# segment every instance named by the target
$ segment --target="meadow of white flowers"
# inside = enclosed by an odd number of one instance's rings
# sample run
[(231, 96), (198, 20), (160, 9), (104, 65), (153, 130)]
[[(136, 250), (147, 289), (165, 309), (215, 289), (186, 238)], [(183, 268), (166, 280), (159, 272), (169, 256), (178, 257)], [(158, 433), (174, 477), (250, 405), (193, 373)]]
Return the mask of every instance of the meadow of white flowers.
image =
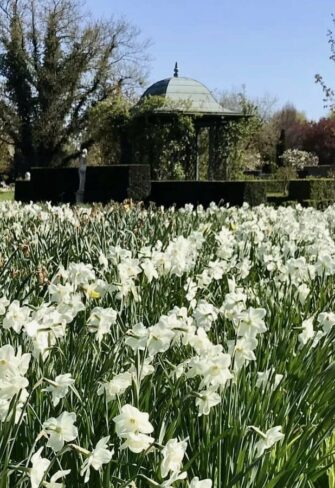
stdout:
[(335, 356), (335, 206), (322, 211), (293, 207), (219, 208), (212, 204), (207, 210), (189, 205), (180, 210), (123, 205), (80, 207), (58, 207), (2, 202), (0, 212), (0, 488), (78, 487), (111, 488), (169, 487), (210, 488), (334, 487)]

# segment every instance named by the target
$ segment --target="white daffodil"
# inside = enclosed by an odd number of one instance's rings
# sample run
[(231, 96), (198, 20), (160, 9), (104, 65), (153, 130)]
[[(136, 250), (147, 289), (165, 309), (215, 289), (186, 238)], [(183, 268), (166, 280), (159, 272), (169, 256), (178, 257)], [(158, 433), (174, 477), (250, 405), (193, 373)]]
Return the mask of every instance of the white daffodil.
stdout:
[(177, 481), (185, 479), (187, 476), (186, 470), (182, 472), (176, 472), (172, 473), (172, 475), (162, 483), (158, 486), (161, 488), (171, 488), (174, 484)]
[(13, 396), (17, 394), (22, 390), (26, 388), (29, 384), (28, 380), (24, 377), (19, 375), (12, 375), (6, 379), (0, 379), (0, 400), (10, 400)]
[(53, 406), (57, 406), (62, 398), (64, 398), (68, 392), (70, 386), (74, 384), (75, 380), (71, 376), (68, 372), (67, 374), (58, 375), (55, 380), (51, 380), (45, 379), (50, 385), (44, 390), (52, 394), (52, 400)]
[(238, 339), (235, 341), (228, 341), (228, 348), (234, 358), (234, 370), (239, 371), (243, 366), (251, 361), (257, 360), (254, 351), (257, 347), (258, 343), (257, 339), (248, 337), (243, 337)]
[(166, 478), (171, 471), (173, 475), (174, 473), (180, 473), (184, 456), (187, 448), (187, 440), (179, 441), (175, 438), (169, 440), (162, 450), (163, 459), (161, 463), (161, 474), (162, 478)]
[(0, 421), (10, 421), (14, 416), (14, 422), (16, 425), (19, 421), (22, 414), (22, 410), (26, 401), (29, 396), (27, 389), (22, 389), (18, 398), (15, 405), (15, 409), (11, 408), (10, 412), (9, 408), (11, 405), (11, 399), (0, 399)]
[(274, 374), (274, 368), (269, 368), (271, 369), (268, 369), (263, 372), (257, 372), (257, 376), (256, 387), (262, 389), (266, 388), (270, 378), (271, 376), (273, 380), (273, 388), (275, 389), (279, 385), (283, 378), (283, 374)]
[(199, 410), (198, 416), (204, 415), (208, 415), (210, 411), (211, 408), (217, 405), (221, 402), (221, 398), (219, 394), (216, 392), (212, 390), (205, 390), (200, 392), (199, 393), (195, 402)]
[(327, 334), (332, 330), (335, 324), (335, 313), (331, 312), (323, 312), (318, 315), (317, 320), (320, 325), (322, 328), (324, 333)]
[(218, 313), (217, 309), (213, 305), (209, 303), (204, 300), (200, 300), (195, 309), (193, 313), (194, 318), (197, 326), (202, 328), (206, 331), (210, 330), (213, 323), (218, 317)]
[(113, 379), (108, 382), (101, 384), (98, 390), (98, 395), (102, 395), (106, 392), (106, 397), (107, 403), (115, 399), (126, 391), (128, 387), (130, 387), (132, 383), (132, 374), (129, 372), (123, 372), (125, 373), (120, 373), (116, 375)]
[(96, 333), (96, 339), (100, 342), (105, 334), (109, 333), (111, 326), (116, 323), (117, 316), (117, 312), (112, 308), (106, 308), (106, 309), (99, 307), (95, 307), (92, 311), (90, 316), (87, 322), (89, 332)]
[(81, 293), (73, 293), (70, 298), (68, 303), (64, 301), (60, 302), (57, 307), (57, 310), (67, 323), (70, 323), (77, 315), (81, 311), (85, 310), (85, 306), (82, 301), (82, 297)]
[(115, 429), (117, 434), (121, 437), (129, 433), (143, 433), (148, 434), (152, 433), (154, 429), (152, 425), (149, 421), (149, 413), (139, 411), (137, 408), (131, 405), (127, 404), (121, 408), (121, 413), (117, 416), (113, 418), (115, 425)]
[(264, 433), (257, 428), (253, 426), (252, 427), (262, 438), (257, 442), (255, 446), (256, 450), (256, 456), (258, 457), (262, 456), (265, 450), (269, 449), (276, 443), (283, 439), (286, 436), (281, 432), (282, 426), (276, 426), (268, 430)]
[(92, 281), (95, 281), (96, 277), (93, 268), (92, 264), (88, 264), (80, 262), (78, 263), (71, 262), (68, 266), (67, 271), (67, 276), (69, 281), (74, 284), (75, 287), (79, 287), (87, 284)]
[(43, 446), (31, 457), (31, 462), (32, 466), (29, 470), (30, 481), (31, 483), (31, 488), (39, 488), (42, 480), (45, 474), (49, 467), (50, 463), (48, 459), (41, 457), (41, 453), (43, 449)]
[(69, 303), (71, 300), (72, 294), (73, 294), (75, 290), (73, 285), (69, 283), (65, 283), (64, 285), (60, 284), (55, 284), (53, 283), (49, 285), (48, 289), (50, 297), (50, 301), (54, 303)]
[(63, 478), (68, 475), (71, 471), (70, 469), (68, 470), (60, 470), (55, 473), (51, 478), (49, 482), (45, 481), (44, 481), (42, 485), (46, 488), (65, 488), (65, 484), (63, 482), (59, 483), (58, 480)]
[(128, 447), (131, 451), (137, 453), (147, 449), (154, 441), (154, 438), (147, 435), (153, 432), (153, 427), (149, 420), (149, 414), (138, 410), (137, 408), (128, 404), (121, 407), (121, 413), (112, 420), (115, 422), (115, 429), (117, 434), (121, 439), (125, 439), (121, 447), (124, 449)]
[(188, 277), (184, 286), (184, 290), (187, 292), (186, 295), (186, 299), (189, 303), (190, 307), (193, 308), (196, 304), (196, 299), (195, 299), (198, 288), (196, 282), (191, 279), (193, 278)]
[(28, 307), (24, 306), (21, 307), (18, 300), (14, 300), (9, 306), (4, 317), (3, 322), (3, 329), (13, 329), (16, 333), (20, 333), (22, 328), (28, 319), (31, 311)]
[(224, 387), (228, 381), (232, 379), (233, 376), (229, 369), (231, 362), (231, 358), (230, 354), (221, 353), (213, 357), (210, 356), (206, 358), (206, 368), (203, 374), (203, 379), (201, 383), (201, 387), (205, 386), (218, 387)]
[(168, 328), (163, 326), (159, 323), (149, 328), (149, 335), (147, 344), (149, 356), (154, 356), (158, 353), (164, 352), (168, 350), (173, 339), (175, 335), (174, 331)]
[(200, 481), (198, 477), (194, 477), (191, 481), (189, 485), (189, 488), (211, 488), (212, 486), (212, 480), (208, 479), (201, 480)]
[(310, 340), (314, 338), (315, 334), (315, 332), (313, 326), (314, 317), (312, 317), (302, 322), (302, 332), (298, 335), (298, 339), (301, 344), (301, 345), (305, 345)]
[(133, 365), (129, 368), (128, 373), (130, 373), (135, 381), (142, 381), (145, 377), (150, 375), (154, 373), (155, 369), (151, 364), (152, 358), (148, 357), (150, 358), (147, 358), (140, 364), (136, 367)]
[(60, 451), (63, 447), (65, 442), (73, 441), (78, 435), (78, 429), (74, 424), (76, 421), (76, 414), (65, 411), (57, 418), (50, 418), (43, 423), (43, 428), (45, 432), (49, 435), (47, 446), (51, 448), (56, 452)]
[(14, 349), (12, 345), (6, 344), (0, 348), (0, 378), (7, 378), (13, 375), (16, 376), (20, 375), (22, 376), (26, 374), (28, 370), (31, 357), (29, 353), (22, 354), (21, 348), (19, 347), (16, 354)]
[(81, 476), (85, 476), (84, 483), (88, 483), (90, 476), (90, 469), (91, 467), (97, 471), (101, 469), (103, 464), (109, 463), (114, 453), (114, 449), (110, 450), (107, 449), (110, 436), (108, 436), (101, 439), (97, 444), (94, 450), (90, 453), (88, 457), (84, 462), (81, 467), (81, 471), (80, 472)]
[(131, 452), (137, 453), (141, 453), (139, 452), (145, 451), (155, 442), (154, 438), (148, 435), (140, 433), (135, 433), (131, 432), (126, 435), (123, 435), (124, 441), (121, 446), (121, 449), (129, 448)]
[(100, 251), (98, 260), (100, 265), (101, 265), (104, 270), (107, 270), (108, 268), (108, 260), (104, 253), (101, 251)]
[(1, 297), (0, 300), (0, 316), (5, 315), (7, 307), (8, 307), (9, 303), (10, 303), (8, 299), (4, 297)]
[(125, 282), (125, 283), (136, 278), (138, 274), (140, 274), (142, 270), (139, 266), (139, 260), (128, 257), (125, 257), (117, 266), (118, 271), (121, 282)]
[(154, 278), (157, 279), (158, 277), (158, 273), (156, 269), (152, 260), (150, 259), (144, 259), (141, 263), (141, 265), (140, 265), (149, 283), (151, 283)]
[(131, 329), (127, 331), (127, 335), (125, 340), (125, 344), (132, 348), (134, 352), (141, 350), (145, 350), (147, 343), (149, 335), (149, 329), (145, 327), (142, 323), (138, 323)]
[(237, 334), (244, 337), (251, 338), (256, 338), (257, 334), (263, 333), (267, 331), (264, 320), (263, 320), (266, 314), (266, 310), (262, 308), (256, 308), (251, 307), (245, 311), (240, 313), (238, 317), (238, 321)]
[(301, 303), (303, 306), (310, 292), (310, 288), (305, 284), (307, 283), (302, 283), (302, 284), (298, 286), (297, 290), (300, 303)]
[[(29, 395), (26, 388), (30, 384), (24, 375), (28, 370), (30, 359), (30, 354), (22, 354), (21, 348), (18, 348), (16, 355), (14, 348), (8, 344), (0, 348), (0, 421), (10, 421), (14, 416), (14, 422), (17, 423), (21, 414), (24, 403)], [(12, 400), (15, 395), (17, 395), (17, 400), (15, 404), (15, 408), (9, 412), (9, 408)]]

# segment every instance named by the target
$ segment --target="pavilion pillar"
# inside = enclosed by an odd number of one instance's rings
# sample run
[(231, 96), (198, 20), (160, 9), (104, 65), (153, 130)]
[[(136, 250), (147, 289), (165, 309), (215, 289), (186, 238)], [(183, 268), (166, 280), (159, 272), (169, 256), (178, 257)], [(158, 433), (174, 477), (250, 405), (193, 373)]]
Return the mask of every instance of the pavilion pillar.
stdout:
[(123, 130), (120, 135), (120, 163), (123, 164), (133, 164), (133, 156), (132, 145), (130, 141), (129, 132), (128, 130)]
[(197, 181), (199, 180), (199, 176), (200, 156), (200, 128), (198, 125), (196, 128), (196, 135), (195, 140), (196, 138), (195, 145), (195, 180)]
[(230, 161), (229, 148), (228, 150), (229, 143), (226, 136), (227, 134), (228, 127), (227, 123), (219, 127), (218, 132), (218, 144), (219, 150), (218, 159), (220, 178), (221, 179), (228, 181), (230, 180)]
[(208, 161), (207, 176), (208, 180), (212, 180), (215, 179), (215, 170), (216, 148), (216, 126), (210, 125), (208, 131), (209, 129), (208, 146)]

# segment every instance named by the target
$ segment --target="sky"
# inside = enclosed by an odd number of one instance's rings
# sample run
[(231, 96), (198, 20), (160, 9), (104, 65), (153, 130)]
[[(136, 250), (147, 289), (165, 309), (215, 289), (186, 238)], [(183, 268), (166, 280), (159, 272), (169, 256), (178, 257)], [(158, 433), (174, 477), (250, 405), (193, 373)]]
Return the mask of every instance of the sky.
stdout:
[(335, 0), (140, 0), (86, 0), (86, 5), (94, 17), (105, 18), (122, 16), (141, 30), (142, 39), (150, 39), (147, 85), (172, 75), (175, 61), (179, 64), (179, 75), (189, 77), (202, 82), (213, 92), (240, 90), (243, 85), (247, 95), (252, 98), (275, 98), (277, 110), (287, 103), (293, 103), (298, 110), (304, 111), (309, 119), (316, 120), (326, 114), (321, 87), (315, 83), (314, 76), (318, 73), (322, 75), (329, 86), (335, 88), (335, 63), (329, 59), (330, 53), (327, 32), (334, 27), (331, 14), (335, 12)]

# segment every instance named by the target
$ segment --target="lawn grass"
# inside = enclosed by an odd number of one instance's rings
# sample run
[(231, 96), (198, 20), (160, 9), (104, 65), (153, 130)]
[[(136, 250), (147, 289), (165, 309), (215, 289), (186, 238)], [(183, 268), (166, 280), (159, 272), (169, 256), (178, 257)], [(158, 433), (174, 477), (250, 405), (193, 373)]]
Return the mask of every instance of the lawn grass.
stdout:
[(0, 192), (0, 201), (13, 200), (14, 200), (14, 191), (10, 191), (6, 192)]
[(288, 192), (267, 192), (267, 197), (283, 197), (288, 196)]

